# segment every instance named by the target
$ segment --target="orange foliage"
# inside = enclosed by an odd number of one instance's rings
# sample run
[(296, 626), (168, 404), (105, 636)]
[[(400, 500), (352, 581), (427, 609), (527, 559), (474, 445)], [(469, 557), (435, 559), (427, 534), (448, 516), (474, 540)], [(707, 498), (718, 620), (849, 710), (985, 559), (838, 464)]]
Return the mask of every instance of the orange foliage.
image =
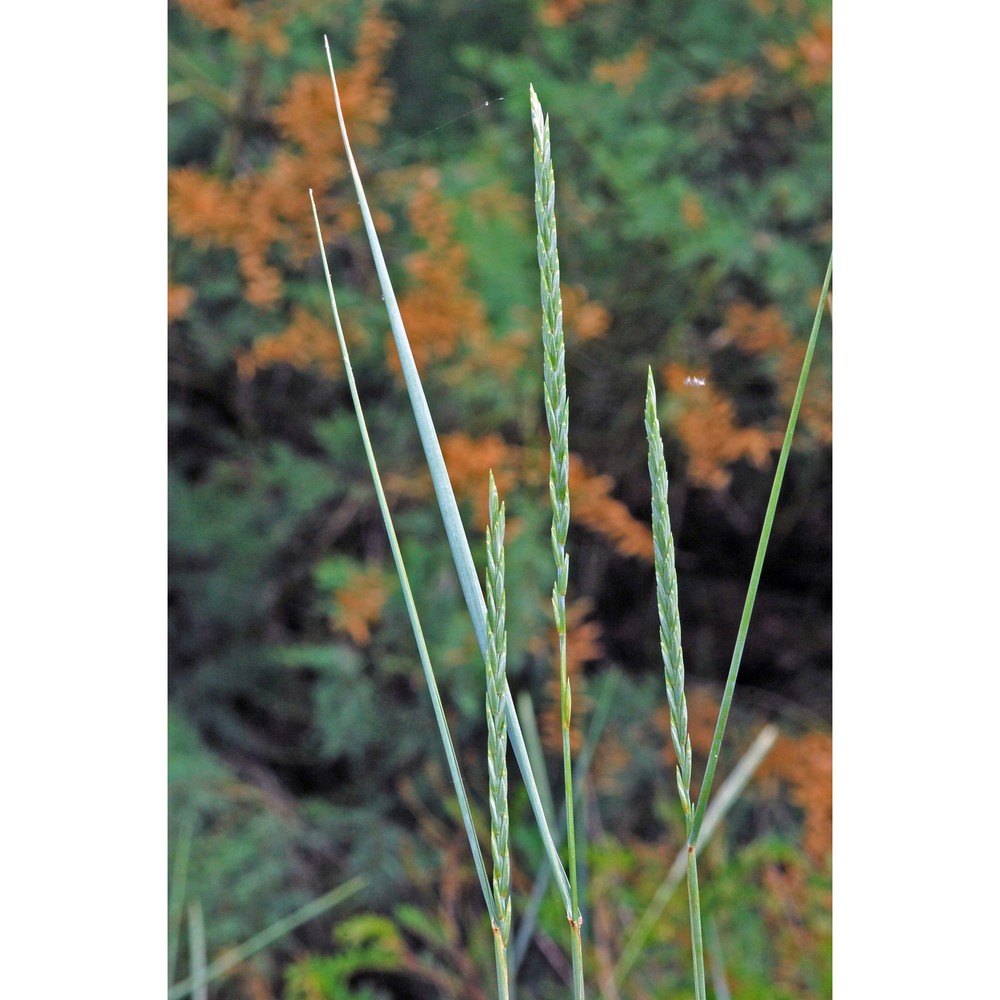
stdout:
[(714, 489), (724, 489), (731, 477), (727, 467), (743, 458), (760, 468), (767, 462), (772, 450), (780, 445), (781, 432), (767, 432), (755, 427), (738, 427), (735, 421), (735, 412), (731, 400), (708, 384), (691, 385), (691, 375), (700, 380), (708, 378), (705, 372), (691, 372), (673, 361), (663, 371), (668, 391), (674, 403), (680, 403), (670, 423), (689, 456), (688, 478), (692, 483)]
[(595, 788), (603, 794), (614, 794), (620, 792), (623, 786), (622, 775), (626, 774), (630, 768), (632, 755), (622, 738), (622, 734), (617, 726), (609, 724), (600, 742), (600, 752), (594, 756), (591, 767), (591, 773)]
[(539, 17), (543, 24), (555, 27), (561, 26), (579, 16), (584, 7), (590, 4), (603, 3), (607, 0), (546, 0), (540, 11)]
[(176, 284), (168, 280), (168, 322), (173, 322), (184, 317), (195, 297), (195, 290), (189, 286)]
[(331, 622), (335, 629), (346, 632), (357, 646), (367, 646), (371, 639), (371, 629), (380, 620), (383, 608), (391, 592), (389, 579), (386, 573), (377, 566), (355, 570), (344, 584), (334, 591)]
[(263, 44), (272, 55), (284, 55), (288, 49), (288, 42), (283, 29), (294, 11), (288, 9), (288, 5), (280, 2), (257, 3), (252, 4), (237, 0), (178, 0), (180, 6), (208, 27), (227, 30), (240, 41), (248, 45)]
[[(489, 341), (485, 308), (481, 300), (466, 288), (468, 251), (455, 241), (452, 213), (440, 189), (440, 174), (432, 169), (422, 169), (417, 176), (417, 189), (410, 200), (407, 210), (413, 232), (425, 242), (425, 249), (409, 254), (403, 265), (415, 284), (399, 298), (399, 306), (417, 367), (451, 358), (461, 343), (480, 344)], [(391, 345), (387, 345), (388, 362), (399, 372), (398, 358)]]
[(569, 485), (572, 516), (592, 530), (609, 540), (620, 554), (652, 562), (654, 547), (651, 529), (633, 517), (625, 505), (609, 496), (614, 484), (610, 476), (593, 474), (578, 456), (571, 454), (569, 464)]
[(582, 342), (601, 337), (607, 332), (611, 318), (610, 312), (599, 302), (588, 299), (587, 292), (583, 286), (575, 285), (563, 285), (561, 289), (564, 314), (564, 328)]
[(240, 375), (248, 379), (259, 369), (280, 362), (285, 362), (300, 368), (307, 368), (314, 364), (329, 377), (336, 377), (342, 369), (341, 350), (332, 321), (321, 320), (304, 308), (295, 306), (290, 323), (282, 332), (258, 339), (250, 350), (237, 358), (237, 367)]
[(498, 492), (502, 498), (510, 492), (516, 482), (521, 459), (520, 449), (507, 445), (499, 435), (492, 434), (482, 438), (473, 439), (461, 432), (441, 436), (442, 453), (457, 497), (473, 502), (474, 508), (474, 517), (477, 528), (484, 532), (489, 522), (488, 497), (488, 481), (490, 470), (494, 475)]
[(706, 217), (704, 207), (698, 195), (692, 192), (688, 192), (681, 198), (680, 211), (683, 220), (692, 230), (699, 230), (703, 228), (706, 222)]
[[(580, 723), (591, 705), (587, 696), (582, 669), (585, 663), (599, 660), (604, 654), (600, 626), (595, 622), (585, 620), (592, 611), (591, 603), (587, 598), (567, 602), (566, 615), (567, 623), (566, 649), (567, 675), (571, 690), (570, 746), (573, 752), (578, 753), (582, 746), (582, 728)], [(539, 714), (539, 727), (543, 745), (553, 753), (562, 753), (561, 702), (559, 676), (559, 656), (558, 637), (554, 625), (550, 630), (546, 647), (540, 652), (553, 666), (546, 688), (548, 697), (545, 706)]]
[(599, 82), (611, 83), (622, 96), (629, 96), (646, 71), (651, 44), (647, 39), (643, 39), (619, 60), (599, 60), (593, 65), (592, 78)]
[[(798, 737), (781, 734), (758, 771), (758, 781), (784, 783), (787, 787), (790, 800), (802, 810), (804, 819), (803, 848), (817, 866), (822, 866), (828, 858), (832, 847), (832, 737), (827, 733), (812, 731)], [(709, 755), (719, 710), (719, 701), (707, 688), (689, 687), (687, 698), (689, 733), (693, 750), (704, 758)], [(654, 712), (654, 724), (663, 737), (663, 755), (666, 764), (671, 767), (677, 762), (669, 735), (670, 715), (665, 700)]]
[(795, 39), (793, 44), (785, 46), (767, 42), (762, 48), (763, 53), (770, 63), (780, 71), (794, 73), (800, 82), (808, 86), (819, 86), (828, 82), (832, 75), (832, 25), (827, 16), (819, 14), (812, 19), (809, 29)]
[(698, 100), (704, 103), (716, 103), (729, 99), (743, 100), (750, 96), (756, 85), (756, 75), (752, 68), (744, 66), (731, 69), (696, 89), (695, 93)]
[[(518, 371), (522, 370), (535, 336), (529, 329), (519, 328), (500, 334), (491, 328), (485, 317), (485, 312), (471, 292), (463, 288), (461, 295), (467, 306), (475, 310), (475, 322), (460, 331), (460, 346), (438, 373), (443, 382), (453, 386), (471, 383), (481, 383), (484, 377), (494, 384), (504, 384)], [(467, 202), (478, 222), (488, 225), (492, 219), (501, 218), (509, 225), (511, 221), (528, 219), (532, 212), (531, 202), (510, 190), (505, 183), (493, 182), (469, 194)], [(464, 263), (461, 278), (463, 284), (468, 280)], [(450, 221), (452, 212), (444, 205)], [(448, 234), (450, 239), (451, 225), (449, 220)]]
[[(315, 233), (306, 198), (307, 188), (342, 177), (346, 171), (328, 76), (322, 73), (299, 74), (270, 116), (282, 135), (299, 146), (299, 152), (278, 149), (267, 168), (241, 174), (227, 181), (195, 168), (178, 168), (168, 173), (169, 217), (174, 233), (203, 244), (235, 249), (249, 302), (261, 308), (274, 308), (284, 292), (282, 274), (268, 259), (274, 247), (286, 246), (295, 262), (302, 263), (315, 252)], [(380, 79), (397, 28), (371, 7), (363, 19), (357, 44), (355, 64), (337, 76), (348, 128), (358, 143), (373, 143), (388, 116), (390, 89)], [(341, 231), (356, 231), (361, 225), (354, 197), (345, 192), (336, 199), (317, 198), (322, 220)], [(230, 27), (216, 23), (222, 11), (236, 11), (241, 18), (266, 17), (266, 12), (249, 14), (249, 8), (214, 0), (198, 0), (189, 7), (196, 15), (217, 18), (208, 25)]]
[[(772, 450), (781, 447), (786, 415), (794, 399), (806, 344), (793, 336), (790, 328), (776, 307), (758, 308), (746, 302), (737, 302), (726, 308), (723, 325), (711, 336), (714, 349), (730, 345), (749, 355), (761, 358), (775, 382), (783, 411), (768, 427), (742, 427), (737, 425), (734, 405), (729, 397), (709, 383), (706, 370), (693, 371), (671, 362), (663, 371), (669, 395), (668, 419), (690, 458), (688, 474), (691, 483), (715, 489), (725, 488), (730, 480), (729, 465), (743, 458), (758, 467), (765, 465)], [(832, 439), (832, 397), (829, 385), (813, 383), (804, 396), (799, 416), (800, 426), (808, 431), (819, 444), (828, 444)]]
[(475, 381), (485, 377), (493, 384), (502, 385), (517, 371), (522, 370), (531, 347), (534, 342), (534, 336), (531, 332), (521, 329), (510, 331), (501, 337), (489, 336), (484, 329), (480, 331), (471, 331), (470, 337), (463, 337), (463, 344), (468, 348), (459, 356), (449, 361), (448, 367), (440, 372), (442, 380), (452, 386)]
[[(793, 402), (807, 344), (795, 339), (790, 328), (775, 306), (759, 309), (745, 302), (737, 302), (726, 310), (723, 326), (712, 336), (717, 344), (733, 344), (746, 353), (767, 357), (774, 367), (773, 374), (778, 386), (780, 400), (787, 410)], [(829, 386), (810, 385), (803, 399), (800, 414), (802, 424), (820, 444), (828, 444), (832, 439), (832, 398)]]
[(773, 987), (786, 995), (802, 995), (802, 991), (808, 984), (803, 981), (802, 957), (814, 953), (818, 945), (819, 933), (807, 918), (813, 890), (808, 881), (806, 867), (803, 863), (790, 860), (781, 864), (769, 863), (761, 874), (762, 887), (767, 891), (762, 912), (770, 933), (770, 941), (777, 960), (774, 976)]
[[(518, 482), (541, 490), (548, 481), (547, 452), (507, 444), (498, 434), (475, 438), (459, 432), (439, 435), (445, 462), (457, 499), (472, 504), (476, 528), (484, 531), (488, 521), (487, 475), (492, 469), (501, 496), (508, 494)], [(569, 482), (572, 519), (605, 538), (621, 555), (653, 562), (653, 542), (650, 528), (643, 522), (633, 518), (627, 507), (610, 495), (615, 483), (610, 476), (595, 474), (578, 455), (570, 453)], [(433, 495), (429, 474), (424, 470), (413, 478), (387, 476), (388, 487), (393, 493), (423, 499)]]
[(761, 767), (760, 778), (773, 777), (788, 783), (791, 801), (804, 811), (804, 848), (816, 864), (822, 864), (832, 849), (832, 738), (823, 732), (811, 732), (797, 738), (781, 736), (770, 754)]

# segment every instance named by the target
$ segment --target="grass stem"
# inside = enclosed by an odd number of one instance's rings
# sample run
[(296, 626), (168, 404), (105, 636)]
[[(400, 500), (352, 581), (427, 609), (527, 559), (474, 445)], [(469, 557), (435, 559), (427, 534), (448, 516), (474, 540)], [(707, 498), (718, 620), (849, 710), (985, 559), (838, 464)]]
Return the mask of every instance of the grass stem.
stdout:
[(832, 276), (832, 257), (831, 253), (800, 375), (773, 481), (747, 594), (725, 687), (704, 777), (698, 798), (693, 822), (689, 831), (689, 844), (696, 845), (707, 805), (718, 761), (755, 600), (794, 432), (820, 328)]
[(502, 939), (498, 928), (494, 927), (495, 960), (497, 976), (498, 994), (499, 1000), (509, 1000), (510, 995), (509, 972), (506, 946)]
[(581, 915), (579, 896), (571, 742), (572, 695), (567, 669), (566, 600), (570, 559), (566, 547), (570, 515), (570, 501), (568, 483), (569, 455), (568, 434), (569, 412), (565, 367), (565, 349), (555, 209), (554, 171), (552, 166), (549, 125), (534, 89), (530, 87), (535, 183), (535, 204), (537, 227), (537, 253), (540, 271), (545, 411), (550, 437), (550, 465), (549, 488), (552, 507), (551, 541), (556, 573), (551, 595), (559, 648), (560, 709), (567, 838), (568, 871), (571, 893), (571, 907), (568, 917), (572, 930), (572, 954), (574, 974), (574, 997), (583, 998)]
[[(737, 800), (778, 739), (778, 728), (769, 723), (760, 732), (722, 784), (707, 811), (702, 831), (702, 843), (710, 841), (731, 807)], [(646, 945), (651, 933), (677, 888), (685, 878), (687, 863), (687, 844), (676, 857), (666, 876), (638, 921), (633, 925), (614, 970), (615, 983), (619, 986), (623, 984)]]
[(704, 951), (696, 854), (695, 848), (689, 845), (687, 849), (688, 860), (687, 865), (687, 874), (690, 922), (692, 935), (692, 951), (696, 1000), (706, 1000)]

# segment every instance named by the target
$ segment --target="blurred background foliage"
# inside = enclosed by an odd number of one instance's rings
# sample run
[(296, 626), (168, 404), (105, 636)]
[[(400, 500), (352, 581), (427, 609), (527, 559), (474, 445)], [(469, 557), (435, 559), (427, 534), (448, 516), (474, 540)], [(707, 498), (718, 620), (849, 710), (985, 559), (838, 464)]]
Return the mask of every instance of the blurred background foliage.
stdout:
[[(170, 0), (169, 9), (170, 867), (186, 856), (185, 898), (202, 902), (210, 958), (356, 873), (368, 879), (364, 892), (248, 961), (209, 991), (216, 997), (489, 997), (491, 935), (460, 826), (341, 368), (307, 198), (314, 188), (362, 398), (470, 789), (482, 809), (486, 798), (484, 677), (429, 486), (336, 126), (321, 37), (328, 33), (350, 131), (477, 560), (483, 561), (487, 474), (492, 468), (507, 505), (511, 687), (532, 696), (544, 745), (556, 751), (558, 723), (548, 599), (551, 584), (528, 92), (532, 81), (551, 119), (571, 398), (570, 660), (578, 747), (601, 679), (616, 676), (615, 698), (585, 790), (588, 959), (592, 993), (617, 997), (610, 970), (680, 845), (657, 632), (642, 408), (647, 364), (658, 377), (667, 451), (698, 782), (736, 630), (776, 456), (831, 242), (831, 26), (828, 0), (465, 0)], [(783, 735), (704, 858), (703, 905), (715, 920), (730, 989), (740, 998), (830, 995), (830, 619), (831, 399), (828, 337), (821, 338), (749, 637), (723, 766), (732, 765), (765, 720), (779, 721)], [(686, 904), (678, 894), (622, 990), (631, 997), (690, 995)], [(519, 982), (524, 997), (565, 996), (564, 915), (548, 897)], [(542, 860), (525, 802), (513, 780), (515, 916)], [(172, 921), (176, 979), (191, 968), (183, 927)]]

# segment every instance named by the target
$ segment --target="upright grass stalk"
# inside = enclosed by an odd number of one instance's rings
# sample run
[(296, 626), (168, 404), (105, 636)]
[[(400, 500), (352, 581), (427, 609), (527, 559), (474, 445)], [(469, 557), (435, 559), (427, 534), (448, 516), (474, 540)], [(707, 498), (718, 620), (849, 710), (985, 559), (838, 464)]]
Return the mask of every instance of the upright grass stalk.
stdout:
[(582, 943), (576, 848), (574, 797), (570, 735), (572, 696), (567, 672), (566, 599), (569, 565), (566, 543), (570, 518), (570, 503), (568, 481), (569, 456), (568, 435), (569, 407), (566, 387), (565, 352), (555, 209), (554, 172), (551, 159), (549, 121), (543, 112), (534, 88), (530, 86), (535, 184), (535, 208), (538, 231), (537, 252), (540, 272), (545, 410), (550, 437), (550, 465), (549, 488), (552, 510), (551, 542), (556, 572), (552, 593), (552, 604), (558, 637), (560, 698), (568, 864), (572, 907), (568, 917), (572, 930), (572, 950), (575, 996), (583, 997)]
[(499, 1000), (507, 1000), (509, 993), (507, 951), (511, 925), (509, 826), (506, 756), (507, 750), (507, 728), (504, 701), (506, 697), (506, 655), (507, 651), (504, 548), (505, 510), (499, 500), (492, 470), (489, 479), (489, 504), (490, 524), (487, 530), (487, 631), (489, 640), (487, 661), (486, 708), (488, 731), (488, 759), (491, 824), (491, 843), (493, 862), (493, 888), (496, 917), (493, 925)]
[(676, 784), (683, 811), (688, 839), (687, 857), (688, 891), (696, 999), (705, 1000), (705, 976), (696, 851), (691, 839), (693, 816), (691, 799), (692, 751), (684, 686), (684, 668), (678, 600), (674, 542), (670, 525), (668, 502), (668, 480), (656, 407), (656, 394), (651, 367), (648, 371), (645, 419), (648, 447), (648, 464), (652, 487), (652, 520), (657, 601), (661, 655), (663, 660), (666, 690), (670, 714), (670, 733), (677, 761)]
[[(350, 171), (374, 261), (402, 371), (456, 570), (482, 656), (487, 657), (486, 611), (485, 600), (427, 402), (410, 346), (347, 133), (328, 40), (324, 39), (337, 115)], [(520, 769), (529, 800), (558, 889), (568, 913), (572, 912), (571, 889), (542, 806), (514, 703), (507, 684), (505, 702), (509, 740)]]
[(832, 275), (832, 257), (831, 253), (801, 370), (771, 490), (729, 671), (721, 703), (708, 760), (689, 834), (689, 846), (696, 845), (707, 805), (718, 761), (760, 578), (796, 424), (817, 341)]

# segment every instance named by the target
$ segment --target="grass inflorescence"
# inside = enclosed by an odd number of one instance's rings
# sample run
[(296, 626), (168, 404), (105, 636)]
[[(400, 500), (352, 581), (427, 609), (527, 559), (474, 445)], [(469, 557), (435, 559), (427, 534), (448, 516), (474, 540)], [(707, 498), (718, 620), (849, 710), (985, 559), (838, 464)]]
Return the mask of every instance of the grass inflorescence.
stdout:
[(571, 911), (567, 914), (572, 930), (572, 954), (574, 995), (580, 999), (584, 996), (581, 924), (577, 862), (571, 742), (572, 694), (567, 671), (567, 640), (566, 599), (569, 571), (569, 557), (566, 546), (570, 517), (569, 476), (569, 405), (566, 384), (565, 347), (555, 208), (555, 186), (548, 117), (544, 115), (534, 87), (529, 87), (532, 125), (537, 233), (537, 253), (540, 275), (542, 317), (543, 387), (547, 423), (550, 436), (550, 461), (549, 490), (552, 509), (551, 542), (556, 574), (552, 592), (552, 603), (558, 639), (560, 710), (566, 817), (568, 866), (571, 891)]
[[(539, 749), (530, 754), (506, 676), (507, 636), (504, 540), (506, 515), (491, 472), (489, 480), (489, 526), (486, 533), (486, 587), (484, 596), (433, 423), (350, 146), (327, 43), (327, 55), (341, 133), (408, 392), (456, 568), (485, 666), (485, 697), (493, 878), (488, 878), (433, 669), (382, 486), (351, 368), (314, 203), (313, 208), (334, 320), (359, 425), (427, 683), (494, 936), (498, 991), (503, 1000), (510, 995), (525, 942), (518, 938), (512, 963), (507, 956), (513, 917), (507, 761), (508, 740), (518, 763), (548, 864), (570, 925), (573, 997), (584, 997), (583, 922), (577, 866), (575, 802), (579, 789), (574, 779), (570, 743), (572, 699), (567, 669), (567, 593), (569, 573), (569, 408), (555, 211), (555, 184), (548, 119), (532, 86), (529, 92), (533, 142), (538, 261), (540, 274), (544, 404), (550, 439), (551, 548), (555, 565), (552, 604), (559, 647), (560, 712), (565, 803), (564, 812), (567, 866), (562, 863)], [(677, 760), (676, 782), (687, 834), (685, 847), (635, 929), (613, 974), (615, 988), (621, 984), (664, 904), (686, 870), (687, 876), (696, 1000), (706, 1000), (706, 989), (697, 865), (699, 834), (708, 837), (775, 741), (776, 731), (768, 726), (724, 783), (710, 810), (706, 810), (775, 506), (830, 281), (828, 270), (777, 470), (710, 757), (696, 805), (692, 798), (692, 752), (689, 732), (674, 547), (668, 504), (668, 483), (652, 370), (648, 372), (645, 416), (652, 495), (652, 515), (660, 641), (670, 719), (670, 736)], [(613, 692), (608, 685), (589, 734), (579, 772), (585, 774)], [(529, 934), (539, 903), (534, 891), (525, 920)], [(547, 815), (540, 786), (550, 804)]]
[(511, 874), (507, 777), (506, 669), (507, 647), (504, 538), (505, 532), (505, 509), (499, 498), (492, 471), (489, 482), (489, 509), (490, 523), (487, 529), (487, 585), (486, 590), (488, 646), (486, 677), (486, 710), (488, 734), (488, 760), (494, 902), (497, 916), (494, 928), (497, 956), (498, 987), (502, 998), (508, 993), (506, 952), (511, 928), (512, 904), (510, 894), (510, 878)]
[(661, 651), (670, 716), (670, 734), (677, 761), (676, 784), (684, 816), (688, 842), (688, 889), (696, 999), (705, 1000), (705, 977), (696, 851), (691, 839), (693, 813), (691, 800), (692, 754), (684, 680), (684, 670), (674, 541), (670, 523), (668, 501), (668, 480), (661, 434), (657, 416), (655, 385), (651, 368), (648, 372), (645, 419), (648, 448), (648, 465), (652, 488), (652, 519), (657, 602)]

